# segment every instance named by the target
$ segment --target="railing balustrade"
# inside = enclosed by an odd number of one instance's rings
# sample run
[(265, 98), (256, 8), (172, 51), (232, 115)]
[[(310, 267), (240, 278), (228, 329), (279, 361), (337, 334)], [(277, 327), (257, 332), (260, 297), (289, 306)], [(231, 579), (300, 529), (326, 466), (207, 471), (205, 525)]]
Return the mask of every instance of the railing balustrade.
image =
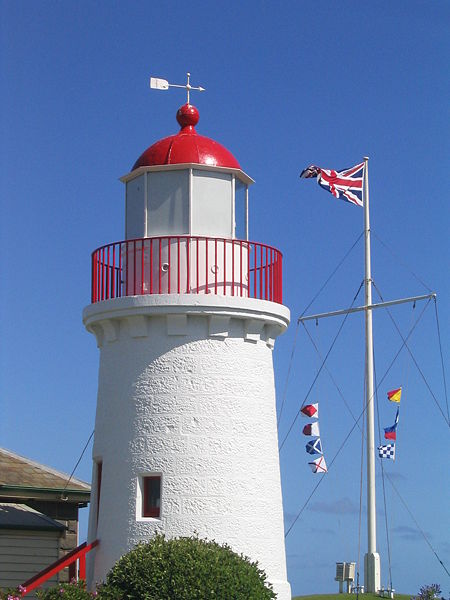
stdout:
[(92, 303), (125, 296), (156, 294), (209, 294), (246, 297), (282, 303), (282, 254), (276, 248), (255, 242), (230, 239), (193, 236), (167, 236), (127, 240), (103, 246), (94, 251), (92, 255)]
[[(99, 544), (99, 540), (95, 540), (88, 545), (86, 541), (66, 555), (62, 557), (19, 586), (19, 592), (22, 598), (35, 589), (41, 587), (43, 584), (65, 568), (69, 566), (69, 575), (72, 571), (75, 579), (86, 580), (86, 554)], [(78, 574), (76, 571), (77, 560), (79, 565)]]

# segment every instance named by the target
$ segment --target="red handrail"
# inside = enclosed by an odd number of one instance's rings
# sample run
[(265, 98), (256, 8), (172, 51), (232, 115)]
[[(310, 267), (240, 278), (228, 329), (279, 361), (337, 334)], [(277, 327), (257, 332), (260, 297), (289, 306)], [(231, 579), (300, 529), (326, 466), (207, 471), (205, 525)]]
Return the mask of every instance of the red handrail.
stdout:
[(122, 241), (100, 247), (92, 253), (92, 303), (127, 296), (154, 294), (210, 294), (246, 297), (282, 303), (282, 253), (275, 248), (258, 242), (200, 236), (166, 236), (151, 238), (142, 238)]
[(66, 567), (75, 563), (79, 559), (79, 573), (78, 578), (85, 580), (86, 578), (86, 554), (100, 543), (98, 539), (89, 544), (86, 541), (66, 555), (57, 560), (21, 585), (19, 587), (22, 597), (26, 596), (30, 592), (43, 584), (52, 577)]

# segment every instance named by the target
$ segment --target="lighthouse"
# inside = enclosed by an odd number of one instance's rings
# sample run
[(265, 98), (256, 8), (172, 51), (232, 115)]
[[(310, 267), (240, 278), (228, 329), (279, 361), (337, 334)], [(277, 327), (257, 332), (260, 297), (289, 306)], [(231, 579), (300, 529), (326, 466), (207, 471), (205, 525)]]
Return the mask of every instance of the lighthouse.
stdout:
[(282, 303), (282, 254), (272, 246), (249, 240), (249, 187), (253, 182), (230, 151), (216, 141), (196, 133), (199, 111), (188, 102), (176, 112), (180, 131), (155, 143), (142, 153), (128, 174), (120, 178), (125, 186), (125, 239), (99, 248), (92, 253), (92, 298), (83, 313), (84, 326), (95, 336), (100, 352), (98, 393), (93, 454), (93, 469), (88, 541), (100, 540), (89, 556), (87, 568), (88, 585), (102, 581), (115, 562), (139, 542), (151, 539), (158, 532), (170, 537), (197, 535), (229, 546), (260, 563), (280, 600), (291, 600), (286, 568), (272, 353), (275, 340), (289, 325), (290, 312)]

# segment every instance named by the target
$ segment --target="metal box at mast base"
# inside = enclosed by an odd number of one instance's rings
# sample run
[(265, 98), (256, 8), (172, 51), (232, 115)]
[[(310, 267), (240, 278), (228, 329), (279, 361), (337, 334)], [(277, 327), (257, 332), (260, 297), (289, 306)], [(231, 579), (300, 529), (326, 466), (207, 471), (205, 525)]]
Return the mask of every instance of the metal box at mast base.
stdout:
[(254, 181), (244, 173), (234, 156), (219, 143), (197, 134), (198, 110), (188, 103), (177, 112), (180, 131), (151, 145), (122, 179), (126, 187), (125, 240), (99, 248), (92, 254), (92, 299), (82, 316), (86, 328), (95, 335), (100, 351), (99, 383), (93, 454), (92, 493), (88, 540), (100, 540), (88, 559), (88, 585), (102, 581), (115, 562), (138, 542), (149, 540), (158, 531), (169, 537), (198, 535), (224, 544), (260, 563), (280, 600), (291, 600), (286, 568), (272, 354), (275, 338), (288, 327), (290, 312), (282, 303), (282, 255), (276, 248), (248, 240), (248, 187)]
[(351, 589), (351, 585), (355, 578), (355, 570), (356, 562), (341, 562), (336, 564), (336, 573), (335, 580), (339, 582), (339, 593), (344, 593), (344, 581), (345, 583), (345, 592), (350, 593)]

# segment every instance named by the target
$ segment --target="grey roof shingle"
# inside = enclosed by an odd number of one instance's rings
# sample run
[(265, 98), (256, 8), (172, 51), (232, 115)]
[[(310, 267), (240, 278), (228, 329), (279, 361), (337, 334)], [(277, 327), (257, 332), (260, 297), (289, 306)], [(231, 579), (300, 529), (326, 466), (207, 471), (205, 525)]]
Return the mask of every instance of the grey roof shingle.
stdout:
[(41, 513), (23, 504), (9, 503), (0, 503), (0, 529), (15, 529), (38, 530), (57, 530), (62, 531), (66, 528), (62, 524)]

